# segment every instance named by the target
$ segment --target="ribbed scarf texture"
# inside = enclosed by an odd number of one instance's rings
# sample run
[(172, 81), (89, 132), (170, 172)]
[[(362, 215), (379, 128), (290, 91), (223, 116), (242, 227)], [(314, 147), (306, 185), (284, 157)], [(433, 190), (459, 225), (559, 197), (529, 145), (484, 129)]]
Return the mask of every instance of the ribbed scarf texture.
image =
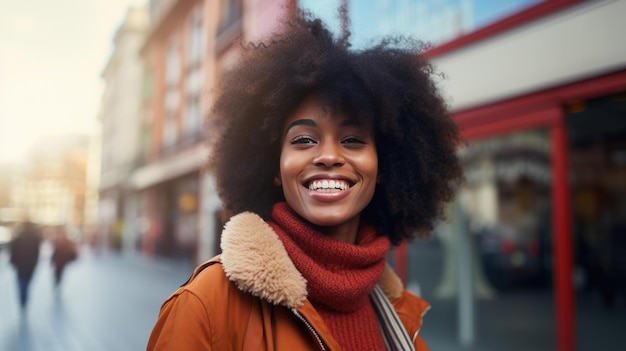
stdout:
[(287, 252), (296, 267), (307, 281), (308, 298), (316, 309), (343, 350), (385, 350), (384, 344), (375, 312), (369, 299), (369, 295), (382, 273), (390, 246), (388, 238), (384, 236), (377, 236), (374, 228), (370, 226), (361, 226), (357, 238), (357, 245), (347, 244), (326, 236), (305, 223), (285, 202), (275, 205), (269, 223), (285, 246)]

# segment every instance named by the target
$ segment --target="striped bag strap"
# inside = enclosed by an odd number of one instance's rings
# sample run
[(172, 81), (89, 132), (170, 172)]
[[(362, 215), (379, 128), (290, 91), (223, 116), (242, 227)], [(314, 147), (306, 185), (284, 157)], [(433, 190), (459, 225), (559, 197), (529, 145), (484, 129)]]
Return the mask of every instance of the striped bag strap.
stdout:
[(377, 284), (370, 295), (370, 297), (379, 320), (379, 324), (381, 327), (383, 338), (387, 346), (387, 349), (391, 351), (415, 351), (414, 345), (394, 309), (391, 303)]

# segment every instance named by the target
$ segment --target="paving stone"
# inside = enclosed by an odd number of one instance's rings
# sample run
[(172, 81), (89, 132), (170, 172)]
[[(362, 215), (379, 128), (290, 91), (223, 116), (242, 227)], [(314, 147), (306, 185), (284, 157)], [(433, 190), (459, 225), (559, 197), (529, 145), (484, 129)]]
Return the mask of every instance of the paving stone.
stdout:
[(184, 281), (194, 268), (190, 264), (150, 260), (136, 256), (128, 256), (107, 252), (98, 255), (86, 248), (82, 248), (80, 258), (68, 266), (61, 287), (55, 288), (53, 282), (53, 273), (50, 263), (50, 247), (45, 243), (31, 284), (29, 304), (23, 312), (18, 303), (15, 272), (9, 264), (7, 252), (0, 253), (0, 351), (55, 351), (144, 350), (162, 302)]

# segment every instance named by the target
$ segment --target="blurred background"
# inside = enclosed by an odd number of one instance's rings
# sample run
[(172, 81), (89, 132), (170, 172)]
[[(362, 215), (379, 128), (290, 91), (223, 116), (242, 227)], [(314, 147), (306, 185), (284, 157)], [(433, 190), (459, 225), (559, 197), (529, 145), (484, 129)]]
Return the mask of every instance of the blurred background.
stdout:
[[(409, 288), (432, 303), (422, 333), (432, 350), (619, 350), (626, 324), (626, 48), (624, 44), (626, 0), (152, 0), (79, 1), (0, 0), (0, 350), (143, 350), (162, 301), (185, 280), (195, 265), (219, 253), (219, 238), (224, 219), (211, 175), (201, 171), (209, 151), (205, 143), (212, 135), (203, 122), (222, 74), (236, 63), (241, 42), (255, 41), (270, 32), (280, 30), (279, 22), (290, 14), (283, 6), (296, 3), (338, 28), (337, 7), (344, 2), (348, 6), (355, 49), (366, 47), (387, 35), (410, 35), (431, 43), (427, 54), (443, 77), (438, 80), (466, 143), (460, 147), (467, 179), (450, 209), (447, 222), (439, 223), (430, 238), (397, 247), (389, 258)], [(44, 237), (32, 283), (28, 310), (20, 310), (14, 268), (9, 264), (8, 243), (26, 219), (35, 223)], [(79, 247), (78, 259), (70, 263), (61, 287), (52, 287), (52, 237), (61, 228)]]

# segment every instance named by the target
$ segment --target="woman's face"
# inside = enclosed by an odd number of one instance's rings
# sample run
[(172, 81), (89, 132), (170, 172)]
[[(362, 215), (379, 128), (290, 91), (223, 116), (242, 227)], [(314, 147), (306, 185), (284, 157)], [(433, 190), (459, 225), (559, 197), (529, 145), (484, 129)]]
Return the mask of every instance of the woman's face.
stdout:
[(355, 236), (362, 210), (368, 205), (374, 194), (377, 179), (378, 161), (372, 126), (357, 124), (334, 110), (322, 105), (314, 95), (305, 100), (287, 119), (284, 126), (280, 159), (280, 172), (278, 178), (282, 187), (285, 199), (292, 209), (305, 219), (315, 225), (328, 228), (330, 232), (347, 234)]

